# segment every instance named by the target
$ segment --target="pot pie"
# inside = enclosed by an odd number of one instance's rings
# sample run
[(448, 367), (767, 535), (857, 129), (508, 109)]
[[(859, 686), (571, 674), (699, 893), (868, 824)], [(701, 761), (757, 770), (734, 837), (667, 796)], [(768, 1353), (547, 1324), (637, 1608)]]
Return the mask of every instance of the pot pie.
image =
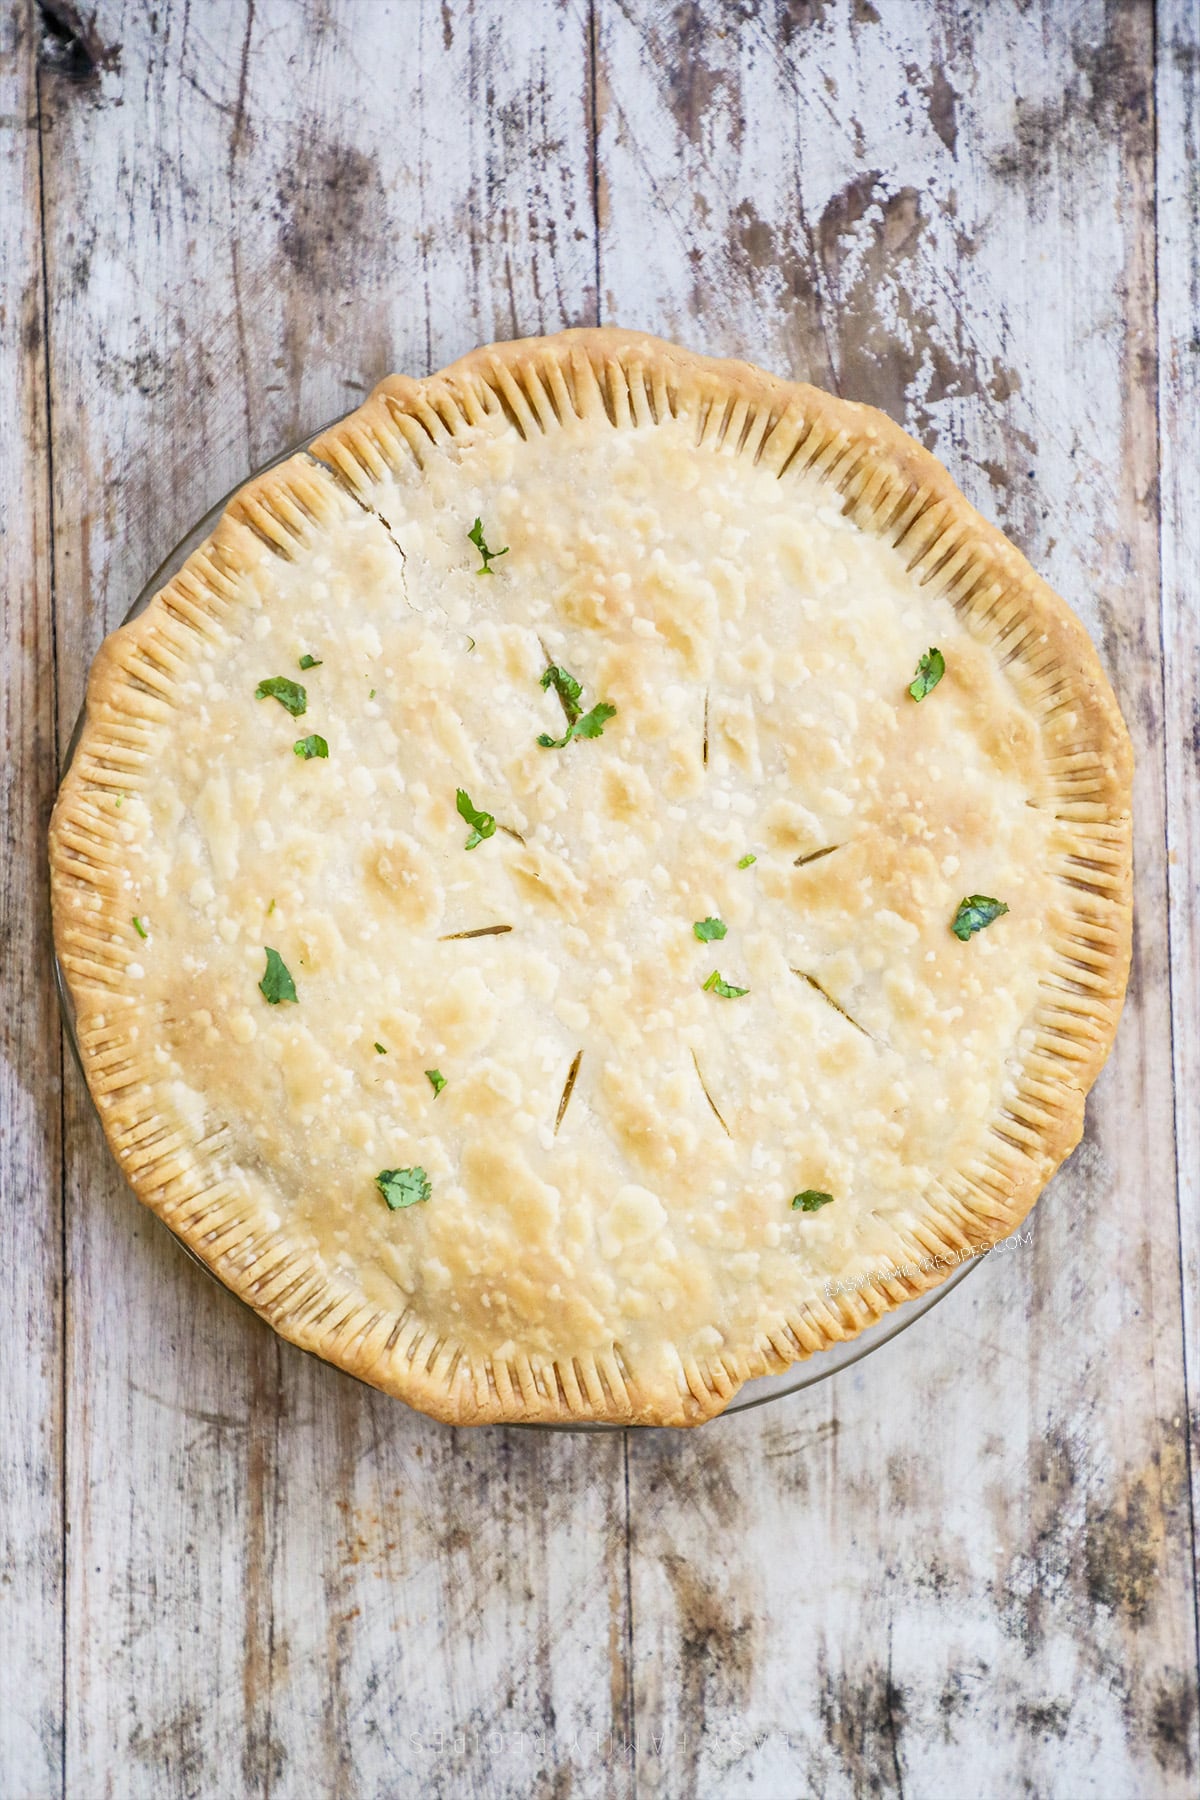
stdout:
[(242, 490), (177, 576), (96, 656), (82, 733), (50, 829), (55, 929), (84, 1065), (110, 1144), (137, 1193), (224, 1283), (292, 1341), (446, 1421), (586, 1420), (691, 1425), (719, 1412), (742, 1384), (854, 1334), (1017, 1226), (1081, 1132), (1085, 1096), (1113, 1040), (1130, 957), (1130, 748), (1115, 700), (1081, 624), (925, 452), (878, 411), (637, 334), (597, 328), (481, 349), (426, 381), (391, 377), (350, 417)]

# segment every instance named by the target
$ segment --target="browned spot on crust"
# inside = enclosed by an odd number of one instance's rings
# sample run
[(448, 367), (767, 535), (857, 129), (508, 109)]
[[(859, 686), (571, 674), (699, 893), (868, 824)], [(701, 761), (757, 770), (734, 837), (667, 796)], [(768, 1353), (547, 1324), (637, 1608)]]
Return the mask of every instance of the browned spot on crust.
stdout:
[(437, 922), (442, 908), (441, 897), (431, 880), (419, 846), (403, 832), (390, 832), (368, 841), (363, 850), (361, 861), (368, 892), (379, 897), (395, 915), (414, 928), (427, 929)]

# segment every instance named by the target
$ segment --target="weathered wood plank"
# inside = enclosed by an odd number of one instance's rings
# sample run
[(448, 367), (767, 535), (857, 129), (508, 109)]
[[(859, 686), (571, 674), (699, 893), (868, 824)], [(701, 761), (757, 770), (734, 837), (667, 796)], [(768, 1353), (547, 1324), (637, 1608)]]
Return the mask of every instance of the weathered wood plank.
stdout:
[[(1157, 684), (1148, 11), (1001, 9), (767, 6), (715, 11), (598, 0), (605, 315), (747, 354), (882, 403), (924, 437), (1089, 619), (1119, 683), (1139, 744), (1139, 951), (1130, 1011), (1080, 1153), (1038, 1210), (1034, 1245), (984, 1269), (913, 1335), (824, 1392), (685, 1438), (632, 1443), (637, 1712), (628, 1710), (620, 1446), (511, 1433), (445, 1434), (281, 1347), (187, 1267), (116, 1182), (76, 1081), (67, 1094), (72, 1305), (68, 1793), (152, 1794), (625, 1791), (631, 1721), (645, 1794), (978, 1789), (1113, 1793), (1191, 1792), (1196, 1752), (1166, 998), (1161, 736), (1166, 711), (1179, 1096), (1195, 1090), (1191, 688)], [(172, 537), (255, 462), (349, 403), (392, 362), (422, 370), (482, 339), (593, 316), (584, 9), (281, 4), (162, 11), (104, 9), (65, 74), (45, 74), (63, 726), (73, 717), (90, 653)], [(1, 1398), (37, 1451), (12, 1515), (34, 1538), (2, 1600), (20, 1623), (21, 1705), (0, 1717), (0, 1787), (14, 1769), (32, 1794), (56, 1789), (55, 1506), (54, 1219), (19, 1208), (9, 1322), (32, 1373)], [(1186, 7), (1163, 6), (1159, 30), (1164, 632), (1194, 657), (1195, 603), (1186, 532), (1193, 515), (1195, 240), (1171, 222), (1194, 200), (1196, 46)], [(53, 1063), (39, 1065), (41, 850), (5, 871), (25, 1034), (2, 1096), (6, 1198), (58, 1192)], [(0, 371), (33, 454), (2, 517), (7, 567), (36, 571), (1, 695), (34, 776), (51, 765), (44, 691), (46, 568), (37, 414), (39, 350), (20, 368), (0, 333)], [(1189, 1345), (1196, 1344), (1195, 1126), (1181, 1102)]]
[(711, 9), (622, 0), (599, 10), (601, 289), (605, 316), (762, 361), (883, 405), (946, 459), (970, 495), (1016, 538), (1089, 623), (1120, 692), (1138, 749), (1138, 923), (1133, 984), (1117, 1050), (1093, 1097), (1085, 1143), (1036, 1210), (1032, 1244), (985, 1266), (913, 1333), (829, 1388), (705, 1431), (698, 1442), (632, 1439), (630, 1465), (639, 1793), (677, 1796), (824, 1792), (1185, 1794), (1196, 1779), (1195, 1642), (1190, 1583), (1167, 965), (1155, 481), (1152, 17), (1146, 8), (761, 5), (716, 22)]
[(17, 1797), (57, 1793), (61, 1781), (62, 1425), (61, 1390), (61, 1072), (56, 1003), (45, 948), (49, 912), (43, 868), (45, 830), (55, 782), (54, 687), (40, 204), (36, 30), (23, 8), (0, 14), (0, 417), (6, 422), (0, 444), (0, 804), (5, 839), (0, 864), (0, 949), (4, 1002), (0, 1010), (0, 1398), (0, 1662), (4, 1695), (0, 1708), (0, 1792)]
[[(1200, 792), (1200, 586), (1194, 541), (1200, 509), (1200, 133), (1200, 15), (1186, 0), (1172, 0), (1159, 8), (1157, 36), (1159, 376), (1162, 634), (1165, 651), (1164, 714), (1168, 804), (1167, 827), (1179, 1203), (1183, 1253), (1183, 1316), (1190, 1417), (1193, 1553), (1200, 1514), (1200, 1108), (1200, 929)], [(1200, 1595), (1200, 1561), (1196, 1564), (1196, 1586)]]
[[(77, 1081), (69, 1098), (71, 1324), (68, 1792), (101, 1796), (426, 1792), (510, 1797), (554, 1789), (552, 1732), (565, 1766), (584, 1763), (587, 1735), (622, 1727), (625, 1704), (624, 1477), (621, 1444), (512, 1433), (450, 1434), (281, 1345), (192, 1269), (120, 1186)], [(586, 17), (558, 6), (259, 4), (100, 8), (92, 38), (108, 60), (86, 84), (53, 86), (45, 145), (61, 594), (58, 626), (64, 727), (78, 705), (90, 654), (174, 538), (253, 465), (351, 405), (390, 367), (425, 370), (487, 337), (552, 328), (592, 317), (594, 268)]]

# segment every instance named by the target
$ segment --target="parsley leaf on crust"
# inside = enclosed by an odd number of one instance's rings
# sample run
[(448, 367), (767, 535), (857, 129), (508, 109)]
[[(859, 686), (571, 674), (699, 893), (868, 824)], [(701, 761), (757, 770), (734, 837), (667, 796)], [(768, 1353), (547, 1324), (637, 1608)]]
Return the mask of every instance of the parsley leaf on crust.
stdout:
[(400, 1210), (428, 1200), (433, 1189), (423, 1166), (381, 1171), (374, 1179), (390, 1210)]

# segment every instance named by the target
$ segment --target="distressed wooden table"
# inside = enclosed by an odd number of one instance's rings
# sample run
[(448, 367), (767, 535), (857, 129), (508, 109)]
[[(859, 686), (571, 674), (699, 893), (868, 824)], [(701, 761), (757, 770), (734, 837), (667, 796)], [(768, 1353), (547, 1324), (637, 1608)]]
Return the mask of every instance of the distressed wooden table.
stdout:
[[(392, 1796), (1193, 1795), (1198, 1774), (1195, 1528), (1200, 1385), (1200, 961), (1197, 950), (1200, 651), (1196, 533), (1200, 504), (1200, 27), (1189, 0), (852, 0), (170, 0), (13, 3), (0, 20), (0, 534), (3, 562), (3, 768), (0, 1350), (0, 1792), (6, 1800)], [(1137, 937), (1127, 1012), (1080, 1148), (1037, 1207), (1032, 1242), (983, 1264), (940, 1308), (876, 1357), (799, 1397), (683, 1435), (447, 1431), (284, 1346), (188, 1263), (121, 1185), (60, 1036), (48, 952), (44, 824), (92, 653), (166, 551), (226, 489), (397, 369), (425, 373), (482, 341), (600, 320), (647, 328), (877, 402), (928, 444), (1087, 620), (1118, 690), (1137, 746)]]

